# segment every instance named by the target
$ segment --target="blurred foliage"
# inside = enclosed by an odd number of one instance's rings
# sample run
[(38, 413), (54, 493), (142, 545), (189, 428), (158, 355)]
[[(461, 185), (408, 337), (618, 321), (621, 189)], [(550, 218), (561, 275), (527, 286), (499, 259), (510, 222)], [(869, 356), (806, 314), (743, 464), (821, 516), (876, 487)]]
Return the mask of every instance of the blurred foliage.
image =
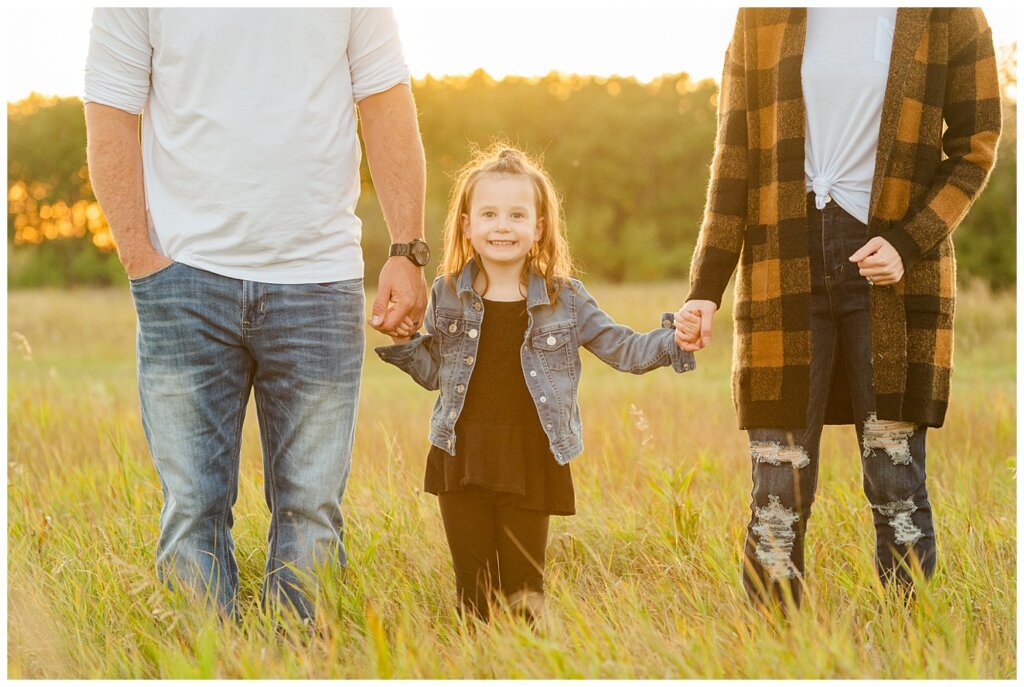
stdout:
[(89, 184), (85, 148), (86, 133), (81, 100), (74, 98), (59, 99), (32, 94), (28, 99), (8, 105), (8, 282), (10, 287), (35, 286), (67, 286), (75, 284), (107, 284), (125, 279), (116, 257), (112, 236)]
[[(713, 147), (717, 85), (711, 80), (695, 82), (684, 73), (642, 83), (630, 78), (604, 78), (553, 73), (543, 78), (510, 77), (496, 82), (481, 70), (469, 76), (419, 79), (413, 83), (428, 166), (426, 217), (428, 242), (435, 248), (435, 265), (452, 176), (467, 158), (469, 149), (501, 138), (542, 156), (564, 198), (571, 245), (585, 275), (612, 282), (675, 279), (686, 277), (700, 222)], [(88, 184), (82, 104), (77, 98), (60, 99), (36, 96), (8, 106), (8, 242), (10, 287), (112, 283), (124, 280), (110, 234)], [(979, 277), (998, 288), (1014, 285), (1016, 208), (1015, 46), (1000, 57), (1004, 79), (1005, 125), (998, 163), (988, 187), (955, 235), (961, 277)], [(370, 282), (387, 256), (389, 240), (364, 160), (359, 213), (364, 222), (363, 243)]]

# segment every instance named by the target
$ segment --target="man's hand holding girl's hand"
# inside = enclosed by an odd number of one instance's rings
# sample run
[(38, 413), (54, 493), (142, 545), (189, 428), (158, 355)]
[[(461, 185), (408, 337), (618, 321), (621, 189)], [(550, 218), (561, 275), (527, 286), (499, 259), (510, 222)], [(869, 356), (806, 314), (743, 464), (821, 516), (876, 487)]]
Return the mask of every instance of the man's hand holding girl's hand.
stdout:
[(419, 330), (410, 316), (405, 316), (390, 336), (394, 344), (406, 343), (411, 340), (412, 334)]
[[(393, 337), (405, 338), (417, 330), (423, 319), (427, 304), (427, 293), (422, 268), (416, 266), (403, 256), (393, 256), (386, 261), (379, 278), (377, 295), (372, 307), (372, 316), (368, 322), (372, 328)], [(405, 326), (407, 321), (411, 322), (411, 328), (406, 326), (407, 334), (403, 335), (399, 330), (399, 324)]]

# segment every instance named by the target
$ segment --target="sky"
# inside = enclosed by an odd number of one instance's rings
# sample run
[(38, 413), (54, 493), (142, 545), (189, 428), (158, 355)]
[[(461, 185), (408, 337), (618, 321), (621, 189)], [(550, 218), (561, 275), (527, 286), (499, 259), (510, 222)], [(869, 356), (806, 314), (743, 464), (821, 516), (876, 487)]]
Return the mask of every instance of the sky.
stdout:
[[(403, 4), (395, 8), (408, 64), (413, 76), (467, 74), (481, 67), (497, 78), (510, 74), (541, 76), (553, 70), (607, 76), (618, 74), (648, 81), (661, 74), (687, 71), (694, 79), (719, 78), (723, 56), (735, 17), (736, 5), (709, 8), (683, 7), (616, 8), (600, 6), (554, 7), (505, 7), (483, 6), (442, 8)], [(8, 101), (20, 100), (33, 91), (49, 95), (80, 95), (91, 14), (91, 7), (63, 7), (15, 6), (7, 9), (6, 34), (7, 65), (5, 90)], [(1017, 13), (1012, 7), (984, 6), (998, 44), (1012, 43), (1017, 38)]]

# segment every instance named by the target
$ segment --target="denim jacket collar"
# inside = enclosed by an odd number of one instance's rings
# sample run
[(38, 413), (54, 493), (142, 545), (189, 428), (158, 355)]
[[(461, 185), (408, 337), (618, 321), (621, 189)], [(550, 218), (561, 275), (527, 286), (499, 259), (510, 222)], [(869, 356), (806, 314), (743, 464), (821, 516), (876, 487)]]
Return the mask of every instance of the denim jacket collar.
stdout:
[[(527, 291), (527, 308), (531, 309), (537, 306), (550, 304), (546, 283), (544, 278), (531, 270), (529, 274), (529, 281)], [(464, 266), (457, 280), (456, 289), (461, 299), (466, 294), (475, 294), (473, 283), (480, 270), (475, 260), (471, 260)]]

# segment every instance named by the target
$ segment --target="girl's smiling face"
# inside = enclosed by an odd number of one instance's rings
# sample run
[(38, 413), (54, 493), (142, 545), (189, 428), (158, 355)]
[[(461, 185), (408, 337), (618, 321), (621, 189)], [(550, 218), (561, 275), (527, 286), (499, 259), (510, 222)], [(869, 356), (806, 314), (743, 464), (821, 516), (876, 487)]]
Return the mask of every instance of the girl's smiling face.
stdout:
[(536, 192), (532, 181), (525, 175), (487, 174), (478, 179), (473, 190), (468, 214), (462, 214), (462, 227), (464, 236), (469, 240), (486, 267), (490, 265), (506, 268), (516, 265), (521, 267), (535, 242), (541, 238), (544, 220), (538, 217)]

